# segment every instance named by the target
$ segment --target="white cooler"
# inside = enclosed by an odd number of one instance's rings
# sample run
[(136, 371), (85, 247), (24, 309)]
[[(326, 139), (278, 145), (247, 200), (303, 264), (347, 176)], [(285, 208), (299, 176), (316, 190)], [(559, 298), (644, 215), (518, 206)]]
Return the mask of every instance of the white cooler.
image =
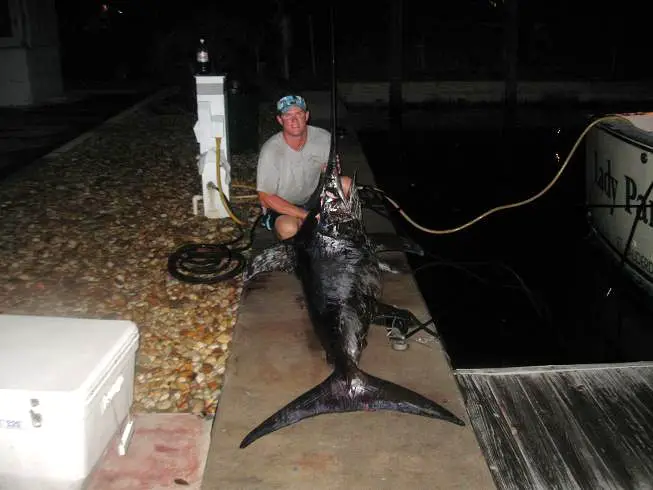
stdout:
[(133, 398), (135, 358), (139, 337), (137, 326), (129, 321), (9, 315), (0, 315), (0, 490), (79, 489), (129, 414)]

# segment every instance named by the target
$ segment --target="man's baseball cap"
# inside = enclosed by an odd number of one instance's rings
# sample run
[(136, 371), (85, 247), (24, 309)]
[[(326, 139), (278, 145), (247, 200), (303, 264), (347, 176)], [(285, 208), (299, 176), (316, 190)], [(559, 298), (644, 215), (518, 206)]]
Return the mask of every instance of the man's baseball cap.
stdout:
[(305, 100), (301, 96), (295, 95), (288, 95), (281, 98), (277, 103), (277, 111), (280, 113), (284, 113), (288, 111), (291, 107), (295, 106), (299, 108), (304, 111), (308, 109)]

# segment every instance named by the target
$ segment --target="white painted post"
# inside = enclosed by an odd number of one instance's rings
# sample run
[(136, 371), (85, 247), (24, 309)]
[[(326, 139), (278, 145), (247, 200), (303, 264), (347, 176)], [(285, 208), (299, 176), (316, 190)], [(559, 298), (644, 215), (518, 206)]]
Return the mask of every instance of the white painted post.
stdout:
[[(196, 75), (197, 109), (197, 121), (194, 127), (194, 133), (199, 144), (198, 167), (199, 173), (202, 177), (202, 190), (201, 199), (203, 203), (204, 215), (209, 218), (224, 218), (230, 216), (223, 203), (218, 190), (219, 185), (227, 200), (229, 200), (230, 178), (230, 155), (228, 139), (228, 126), (226, 96), (225, 91), (225, 76), (214, 76)], [(219, 151), (220, 181), (218, 181), (216, 151)], [(195, 205), (200, 196), (196, 196), (193, 200), (195, 214), (199, 213)], [(216, 148), (216, 140), (219, 136), (221, 138), (220, 149)]]

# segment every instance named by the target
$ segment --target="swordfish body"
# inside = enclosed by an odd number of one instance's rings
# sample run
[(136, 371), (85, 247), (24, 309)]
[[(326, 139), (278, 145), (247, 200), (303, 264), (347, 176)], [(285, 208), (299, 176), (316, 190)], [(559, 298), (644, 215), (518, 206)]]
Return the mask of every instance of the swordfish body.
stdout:
[(339, 166), (334, 158), (330, 158), (320, 182), (320, 199), (295, 236), (264, 251), (253, 260), (246, 273), (246, 282), (261, 272), (277, 270), (294, 271), (301, 282), (310, 319), (333, 371), (327, 379), (294, 400), (264, 421), (245, 436), (239, 447), (244, 448), (262, 436), (310, 417), (328, 413), (377, 410), (391, 410), (445, 420), (458, 425), (466, 424), (442, 406), (416, 392), (366, 373), (358, 367), (370, 325), (375, 318), (382, 289), (382, 266), (364, 229), (361, 206), (354, 177), (348, 197), (344, 195), (339, 176)]

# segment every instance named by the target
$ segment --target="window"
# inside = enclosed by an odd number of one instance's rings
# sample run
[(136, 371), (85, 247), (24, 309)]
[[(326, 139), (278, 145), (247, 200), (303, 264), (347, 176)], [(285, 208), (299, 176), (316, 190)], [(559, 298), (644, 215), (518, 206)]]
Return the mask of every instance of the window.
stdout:
[(9, 0), (0, 0), (0, 38), (5, 37), (13, 37), (9, 7)]

